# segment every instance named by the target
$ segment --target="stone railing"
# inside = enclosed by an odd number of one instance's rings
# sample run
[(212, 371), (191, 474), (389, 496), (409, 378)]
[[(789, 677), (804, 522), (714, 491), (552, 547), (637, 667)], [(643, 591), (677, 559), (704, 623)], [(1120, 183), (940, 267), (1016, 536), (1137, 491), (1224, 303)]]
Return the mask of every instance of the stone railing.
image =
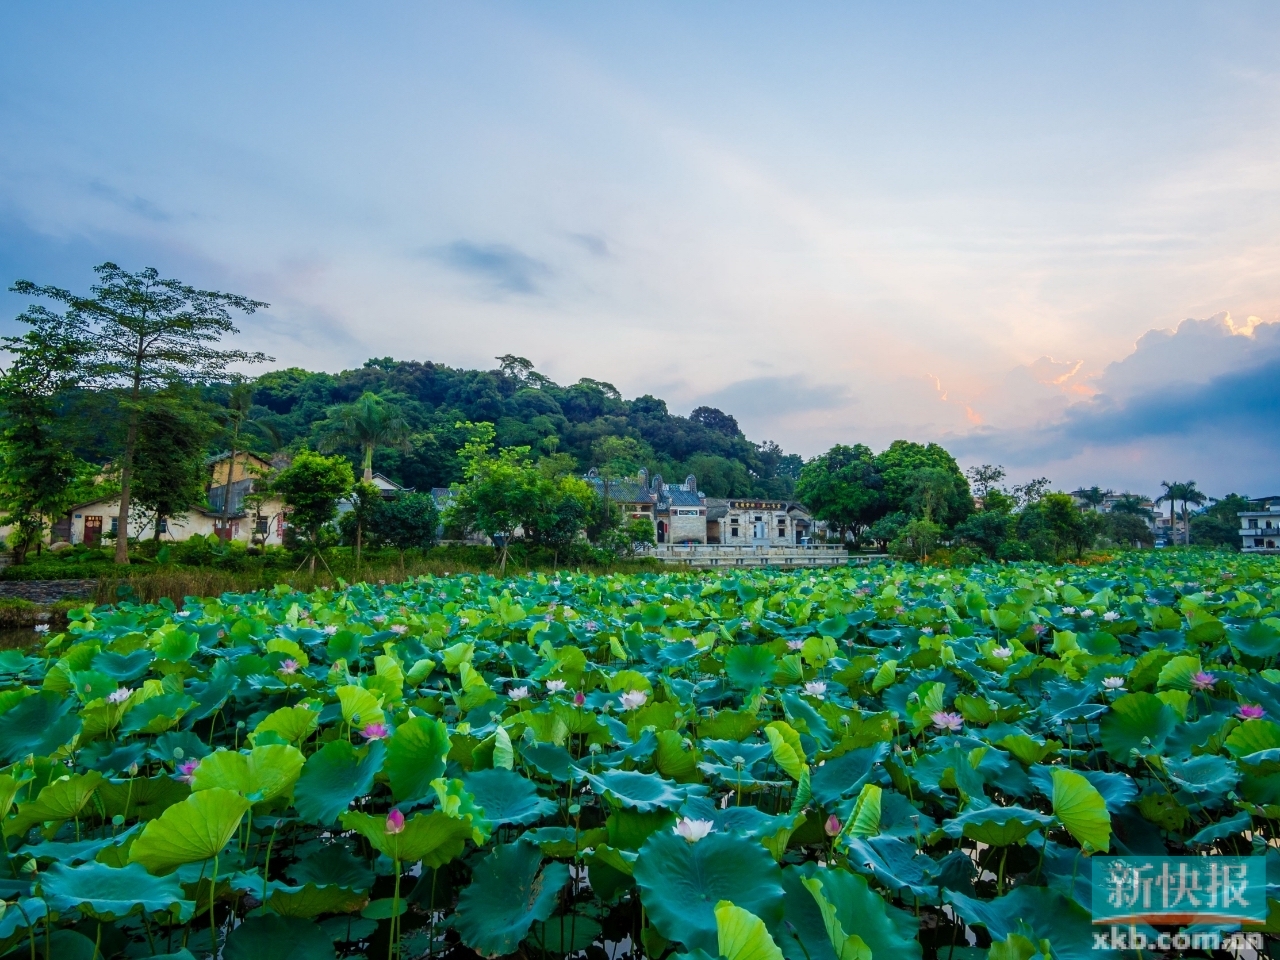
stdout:
[(659, 544), (647, 550), (647, 554), (668, 563), (693, 567), (724, 567), (763, 566), (796, 567), (845, 565), (849, 558), (848, 552), (843, 546), (823, 544), (801, 545), (762, 545), (756, 546), (717, 544)]

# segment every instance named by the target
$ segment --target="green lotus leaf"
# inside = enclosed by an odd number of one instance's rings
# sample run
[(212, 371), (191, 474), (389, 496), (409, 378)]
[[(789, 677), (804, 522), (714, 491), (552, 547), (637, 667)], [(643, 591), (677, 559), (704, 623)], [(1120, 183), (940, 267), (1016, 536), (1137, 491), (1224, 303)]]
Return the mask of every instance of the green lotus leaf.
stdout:
[(818, 868), (802, 881), (819, 907), (835, 953), (841, 957), (854, 956), (849, 950), (869, 951), (870, 956), (914, 958), (918, 960), (923, 954), (918, 938), (918, 920), (888, 904), (884, 898), (870, 888), (865, 877), (844, 870)]
[(1246, 628), (1229, 628), (1227, 632), (1231, 647), (1240, 655), (1261, 659), (1273, 657), (1280, 653), (1280, 630), (1262, 620), (1255, 620)]
[(124, 715), (121, 725), (121, 732), (125, 734), (141, 733), (148, 734), (157, 734), (172, 728), (197, 701), (183, 693), (171, 693), (152, 697), (130, 708)]
[(1036, 830), (1049, 825), (1051, 818), (1032, 810), (1014, 806), (990, 806), (969, 810), (947, 821), (943, 828), (948, 836), (955, 837), (964, 836), (995, 847), (1008, 846), (1023, 840)]
[(640, 849), (634, 868), (634, 876), (651, 923), (664, 938), (684, 944), (688, 949), (718, 950), (714, 904), (726, 899), (748, 910), (772, 926), (782, 920), (783, 898), (780, 868), (760, 844), (742, 837), (714, 832), (692, 844), (670, 830), (655, 832)]
[(398, 801), (417, 799), (430, 795), (431, 782), (444, 774), (446, 760), (451, 746), (447, 728), (442, 722), (430, 717), (413, 717), (398, 727), (388, 742), (385, 766), (394, 798)]
[(569, 916), (552, 916), (546, 922), (535, 924), (532, 930), (531, 938), (537, 941), (545, 952), (554, 956), (573, 955), (585, 950), (599, 938), (602, 932), (602, 927), (598, 921), (588, 916), (574, 914)]
[(273, 881), (269, 884), (265, 906), (273, 912), (285, 917), (311, 918), (330, 913), (348, 913), (358, 911), (364, 907), (368, 900), (367, 894), (336, 885), (320, 885), (309, 882), (300, 886), (290, 886)]
[(1187, 691), (1192, 690), (1192, 677), (1203, 670), (1199, 656), (1182, 655), (1173, 657), (1161, 668), (1156, 687), (1161, 690), (1168, 689)]
[(162, 815), (165, 810), (190, 796), (191, 790), (186, 784), (167, 776), (160, 776), (151, 778), (136, 777), (129, 780), (104, 782), (98, 787), (97, 795), (103, 804), (105, 812), (109, 817), (120, 816), (126, 820), (152, 820)]
[(327, 844), (291, 866), (286, 874), (295, 884), (302, 885), (312, 883), (319, 886), (332, 885), (367, 892), (373, 885), (374, 875), (364, 860), (357, 858), (342, 842)]
[(1224, 742), (1225, 749), (1233, 758), (1238, 759), (1262, 751), (1280, 748), (1280, 726), (1269, 720), (1251, 718), (1233, 729)]
[(280, 796), (289, 795), (303, 770), (304, 757), (296, 747), (282, 743), (255, 747), (247, 753), (219, 750), (203, 758), (194, 772), (193, 791), (198, 792), (212, 788), (220, 788), (232, 791), (257, 803), (266, 803)]
[(569, 867), (553, 861), (542, 867), (542, 856), (537, 846), (522, 838), (514, 843), (497, 846), (473, 868), (472, 881), (459, 896), (453, 923), (464, 944), (483, 956), (493, 958), (514, 953), (536, 921), (546, 921), (555, 910), (560, 891), (569, 880)]
[(349, 808), (352, 802), (369, 791), (376, 775), (383, 766), (385, 751), (382, 741), (375, 741), (359, 750), (346, 740), (334, 740), (328, 742), (306, 760), (294, 789), (294, 804), (299, 816), (307, 822), (330, 824)]
[(1173, 782), (1194, 794), (1222, 797), (1234, 788), (1240, 777), (1234, 763), (1220, 756), (1202, 755), (1184, 761), (1167, 759), (1164, 763), (1165, 771)]
[(198, 639), (196, 634), (179, 629), (172, 629), (166, 631), (155, 647), (156, 656), (160, 659), (172, 662), (188, 661), (198, 648)]
[(466, 776), (463, 781), (466, 789), (473, 797), (475, 804), (484, 811), (484, 818), (494, 825), (526, 825), (534, 823), (556, 810), (556, 804), (538, 795), (536, 784), (524, 777), (505, 769), (496, 768), (476, 771)]
[(150, 821), (129, 849), (130, 862), (140, 863), (152, 874), (165, 874), (184, 864), (207, 860), (217, 856), (235, 834), (251, 804), (248, 800), (229, 790), (215, 787), (193, 794), (185, 800), (168, 807), (158, 819)]
[(103, 673), (121, 684), (137, 679), (147, 672), (149, 666), (154, 658), (152, 652), (146, 649), (139, 649), (126, 654), (104, 651), (97, 654), (91, 664), (93, 670)]
[(662, 809), (675, 810), (682, 804), (688, 795), (689, 788), (664, 779), (657, 775), (631, 771), (610, 770), (598, 775), (586, 775), (595, 793), (606, 796), (621, 806), (644, 813)]
[(75, 867), (67, 867), (60, 863), (53, 863), (40, 879), (40, 887), (51, 909), (59, 913), (65, 913), (77, 908), (86, 915), (104, 921), (115, 921), (136, 913), (173, 912), (176, 920), (179, 913), (194, 911), (194, 904), (184, 899), (182, 887), (176, 876), (158, 877), (150, 875), (141, 864), (132, 863), (120, 868), (112, 868), (99, 863), (89, 862)]
[(1026, 936), (1034, 942), (1049, 941), (1053, 960), (1088, 960), (1096, 955), (1092, 949), (1093, 929), (1088, 911), (1060, 893), (1045, 887), (1023, 885), (1016, 888), (1010, 893), (990, 901), (981, 901), (950, 890), (944, 896), (968, 924), (984, 926), (993, 941), (1007, 940), (1012, 933)]
[(226, 960), (333, 960), (335, 953), (332, 941), (316, 923), (306, 919), (265, 914), (246, 919), (234, 929), (228, 937), (222, 956)]
[[(783, 960), (782, 953), (761, 919), (748, 911), (737, 906), (726, 900), (717, 903), (714, 910), (717, 927), (717, 938), (719, 955), (727, 960)], [(870, 960), (869, 952), (866, 957), (860, 957), (856, 960)]]
[(0, 761), (7, 763), (29, 755), (47, 756), (71, 741), (80, 728), (81, 719), (70, 712), (75, 705), (74, 701), (46, 691), (42, 691), (24, 698), (0, 717)]
[(1112, 703), (1111, 710), (1100, 719), (1099, 728), (1103, 747), (1115, 761), (1132, 764), (1131, 751), (1135, 750), (1144, 755), (1157, 753), (1162, 749), (1167, 738), (1178, 722), (1177, 714), (1154, 694), (1140, 692), (1123, 695)]
[(739, 645), (729, 649), (725, 656), (725, 669), (730, 681), (739, 689), (748, 690), (768, 685), (772, 680), (776, 669), (777, 659), (766, 647), (753, 645)]
[(831, 806), (841, 799), (851, 796), (876, 774), (878, 766), (888, 752), (888, 744), (877, 744), (873, 746), (851, 750), (836, 758), (827, 760), (814, 770), (811, 780), (811, 790), (814, 800), (824, 806)]
[(42, 789), (33, 802), (20, 804), (17, 816), (4, 822), (4, 832), (6, 836), (20, 836), (37, 823), (52, 821), (64, 821), (76, 817), (88, 802), (103, 780), (101, 774), (93, 771), (83, 774), (72, 774), (61, 777)]
[(407, 819), (401, 832), (388, 834), (386, 828), (386, 817), (354, 812), (343, 813), (340, 818), (343, 827), (360, 833), (378, 850), (390, 859), (409, 864), (421, 860), (428, 867), (436, 869), (451, 861), (461, 854), (467, 840), (473, 836), (470, 819), (454, 817), (438, 810), (428, 814), (419, 814)]
[(1084, 776), (1073, 771), (1055, 768), (1052, 775), (1053, 783), (1052, 804), (1055, 816), (1086, 851), (1108, 852), (1110, 844), (1111, 819), (1102, 795)]
[(278, 709), (269, 714), (255, 727), (254, 733), (255, 737), (265, 733), (276, 733), (285, 743), (298, 744), (315, 730), (320, 713), (305, 706), (291, 706)]
[(382, 698), (362, 687), (351, 685), (342, 685), (335, 692), (341, 706), (342, 721), (358, 731), (371, 724), (384, 723), (385, 717), (381, 708)]
[(20, 930), (26, 930), (32, 926), (36, 927), (49, 910), (45, 899), (38, 897), (25, 898), (19, 897), (7, 903), (5, 910), (0, 916), (0, 939), (7, 940)]

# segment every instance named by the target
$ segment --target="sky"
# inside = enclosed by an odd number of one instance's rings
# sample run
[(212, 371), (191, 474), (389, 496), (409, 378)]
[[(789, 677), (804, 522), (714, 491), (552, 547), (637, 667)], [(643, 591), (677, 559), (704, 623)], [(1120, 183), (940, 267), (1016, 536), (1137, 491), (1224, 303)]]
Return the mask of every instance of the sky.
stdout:
[[(889, 4), (281, 3), (69, 3), (0, 5), (0, 277), (86, 290), (103, 260), (270, 302), (272, 308), (243, 319), (237, 345), (270, 353), (279, 365), (338, 371), (383, 356), (493, 369), (495, 355), (517, 353), (561, 384), (587, 377), (612, 382), (628, 397), (654, 393), (678, 413), (706, 403), (735, 414), (748, 436), (811, 457), (835, 443), (942, 442), (963, 464), (1003, 463), (1010, 478), (1158, 493), (1160, 481), (1194, 479), (1210, 494), (1280, 495), (1280, 5), (1269, 3)], [(27, 300), (0, 292), (0, 332), (11, 332)]]

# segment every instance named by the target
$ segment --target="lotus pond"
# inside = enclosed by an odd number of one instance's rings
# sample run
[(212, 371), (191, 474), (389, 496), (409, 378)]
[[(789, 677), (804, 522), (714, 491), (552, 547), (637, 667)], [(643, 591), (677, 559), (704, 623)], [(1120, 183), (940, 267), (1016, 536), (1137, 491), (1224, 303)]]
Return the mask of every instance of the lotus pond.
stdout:
[(1079, 567), (1006, 565), (947, 571), (909, 566), (734, 575), (454, 576), (302, 594), (287, 589), (151, 606), (125, 604), (73, 611), (68, 631), (44, 635), (34, 650), (0, 652), (0, 794), (8, 865), (0, 885), (0, 955), (49, 958), (222, 956), (229, 960), (502, 955), (786, 960), (1091, 956), (1089, 857), (1096, 853), (1266, 855), (1271, 883), (1280, 883), (1280, 565), (1271, 560), (1185, 552)]

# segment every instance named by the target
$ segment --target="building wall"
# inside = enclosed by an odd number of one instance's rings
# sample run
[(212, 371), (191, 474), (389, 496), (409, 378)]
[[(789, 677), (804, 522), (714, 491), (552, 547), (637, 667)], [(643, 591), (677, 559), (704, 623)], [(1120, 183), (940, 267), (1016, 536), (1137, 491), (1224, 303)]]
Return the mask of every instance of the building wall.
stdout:
[(667, 541), (673, 543), (693, 542), (703, 544), (707, 543), (706, 507), (682, 506), (678, 507), (673, 505), (670, 509), (667, 518), (669, 531)]
[[(253, 541), (274, 546), (282, 544), (283, 524), (283, 503), (274, 499), (263, 502), (262, 515), (266, 522), (266, 536), (254, 536), (259, 525), (254, 515), (230, 518), (231, 538), (246, 543)], [(194, 535), (213, 536), (217, 534), (221, 524), (221, 518), (197, 511), (193, 511), (183, 517), (169, 520), (159, 539), (172, 542), (185, 540)], [(119, 501), (94, 503), (77, 508), (71, 513), (70, 542), (74, 544), (84, 543), (86, 526), (95, 516), (101, 520), (102, 534), (111, 533), (113, 521), (119, 516)], [(151, 539), (154, 534), (153, 524), (148, 522), (140, 528), (131, 522), (130, 536), (140, 539)]]
[(772, 501), (744, 501), (732, 500), (729, 504), (725, 518), (721, 521), (722, 543), (730, 545), (764, 544), (777, 545), (793, 544), (795, 540), (795, 523), (788, 513), (788, 503)]

